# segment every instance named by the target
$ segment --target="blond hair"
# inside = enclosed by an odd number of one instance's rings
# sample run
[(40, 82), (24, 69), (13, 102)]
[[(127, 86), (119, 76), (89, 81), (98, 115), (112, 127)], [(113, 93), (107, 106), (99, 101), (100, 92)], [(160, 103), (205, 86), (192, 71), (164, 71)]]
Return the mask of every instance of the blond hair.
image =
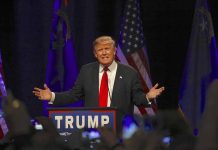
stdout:
[(108, 36), (107, 36), (103, 35), (105, 36), (101, 36), (95, 39), (95, 41), (93, 43), (93, 47), (94, 49), (97, 44), (106, 43), (111, 43), (115, 48), (115, 42), (112, 37)]

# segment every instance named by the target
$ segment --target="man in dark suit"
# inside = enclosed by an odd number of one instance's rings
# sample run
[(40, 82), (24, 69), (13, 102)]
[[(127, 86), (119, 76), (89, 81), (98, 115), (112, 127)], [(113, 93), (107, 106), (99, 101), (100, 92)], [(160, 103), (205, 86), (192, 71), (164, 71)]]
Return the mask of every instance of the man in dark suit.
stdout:
[[(135, 70), (129, 66), (124, 65), (116, 61), (115, 58), (116, 51), (115, 42), (110, 36), (101, 36), (96, 39), (93, 43), (93, 51), (95, 56), (98, 61), (84, 65), (81, 69), (77, 79), (73, 88), (67, 91), (58, 93), (51, 92), (47, 85), (44, 85), (44, 90), (36, 87), (33, 92), (40, 100), (48, 100), (50, 104), (61, 105), (65, 105), (71, 103), (80, 99), (85, 99), (85, 107), (116, 107), (118, 111), (118, 121), (122, 120), (123, 115), (128, 114), (132, 114), (133, 112), (134, 105), (141, 106), (139, 105), (148, 106), (151, 104), (151, 101), (161, 94), (165, 87), (158, 88), (158, 83), (146, 94), (144, 92), (141, 85), (139, 77), (136, 70)], [(101, 81), (104, 75), (104, 72), (106, 72), (107, 76), (107, 90), (106, 101), (104, 105), (100, 104), (102, 101), (100, 97), (101, 89)]]

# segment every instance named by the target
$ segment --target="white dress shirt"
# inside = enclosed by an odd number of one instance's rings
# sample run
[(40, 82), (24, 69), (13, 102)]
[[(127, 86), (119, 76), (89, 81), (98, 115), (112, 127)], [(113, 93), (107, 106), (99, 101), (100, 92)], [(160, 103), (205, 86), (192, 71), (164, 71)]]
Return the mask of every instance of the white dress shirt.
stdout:
[[(114, 83), (117, 70), (117, 64), (114, 60), (112, 63), (108, 68), (107, 74), (108, 78), (108, 91), (109, 89), (108, 94), (108, 96), (107, 107), (110, 107), (111, 103), (112, 96)], [(102, 77), (104, 70), (103, 71), (104, 67), (103, 65), (99, 65), (99, 92), (100, 90), (100, 86)]]

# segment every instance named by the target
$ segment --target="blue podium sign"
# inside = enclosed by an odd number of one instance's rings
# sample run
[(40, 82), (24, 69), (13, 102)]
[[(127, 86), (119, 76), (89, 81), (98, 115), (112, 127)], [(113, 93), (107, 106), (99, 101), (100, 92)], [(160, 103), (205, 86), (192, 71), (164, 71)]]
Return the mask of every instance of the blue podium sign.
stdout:
[(60, 134), (69, 134), (73, 132), (74, 130), (83, 129), (91, 129), (101, 127), (105, 127), (110, 128), (116, 131), (116, 112), (115, 108), (61, 108), (57, 107), (59, 108), (50, 108), (48, 109), (49, 117), (55, 125)]

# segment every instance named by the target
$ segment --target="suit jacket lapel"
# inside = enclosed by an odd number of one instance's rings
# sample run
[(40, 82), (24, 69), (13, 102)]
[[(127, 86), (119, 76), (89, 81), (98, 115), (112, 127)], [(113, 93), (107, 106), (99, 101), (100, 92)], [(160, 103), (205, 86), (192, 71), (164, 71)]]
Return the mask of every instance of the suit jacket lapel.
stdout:
[(116, 100), (115, 102), (114, 98), (117, 97), (117, 91), (120, 91), (118, 90), (119, 88), (120, 82), (120, 78), (122, 75), (121, 67), (120, 66), (118, 62), (117, 64), (117, 70), (114, 83), (112, 97), (111, 104), (112, 108), (114, 106), (116, 106)]

